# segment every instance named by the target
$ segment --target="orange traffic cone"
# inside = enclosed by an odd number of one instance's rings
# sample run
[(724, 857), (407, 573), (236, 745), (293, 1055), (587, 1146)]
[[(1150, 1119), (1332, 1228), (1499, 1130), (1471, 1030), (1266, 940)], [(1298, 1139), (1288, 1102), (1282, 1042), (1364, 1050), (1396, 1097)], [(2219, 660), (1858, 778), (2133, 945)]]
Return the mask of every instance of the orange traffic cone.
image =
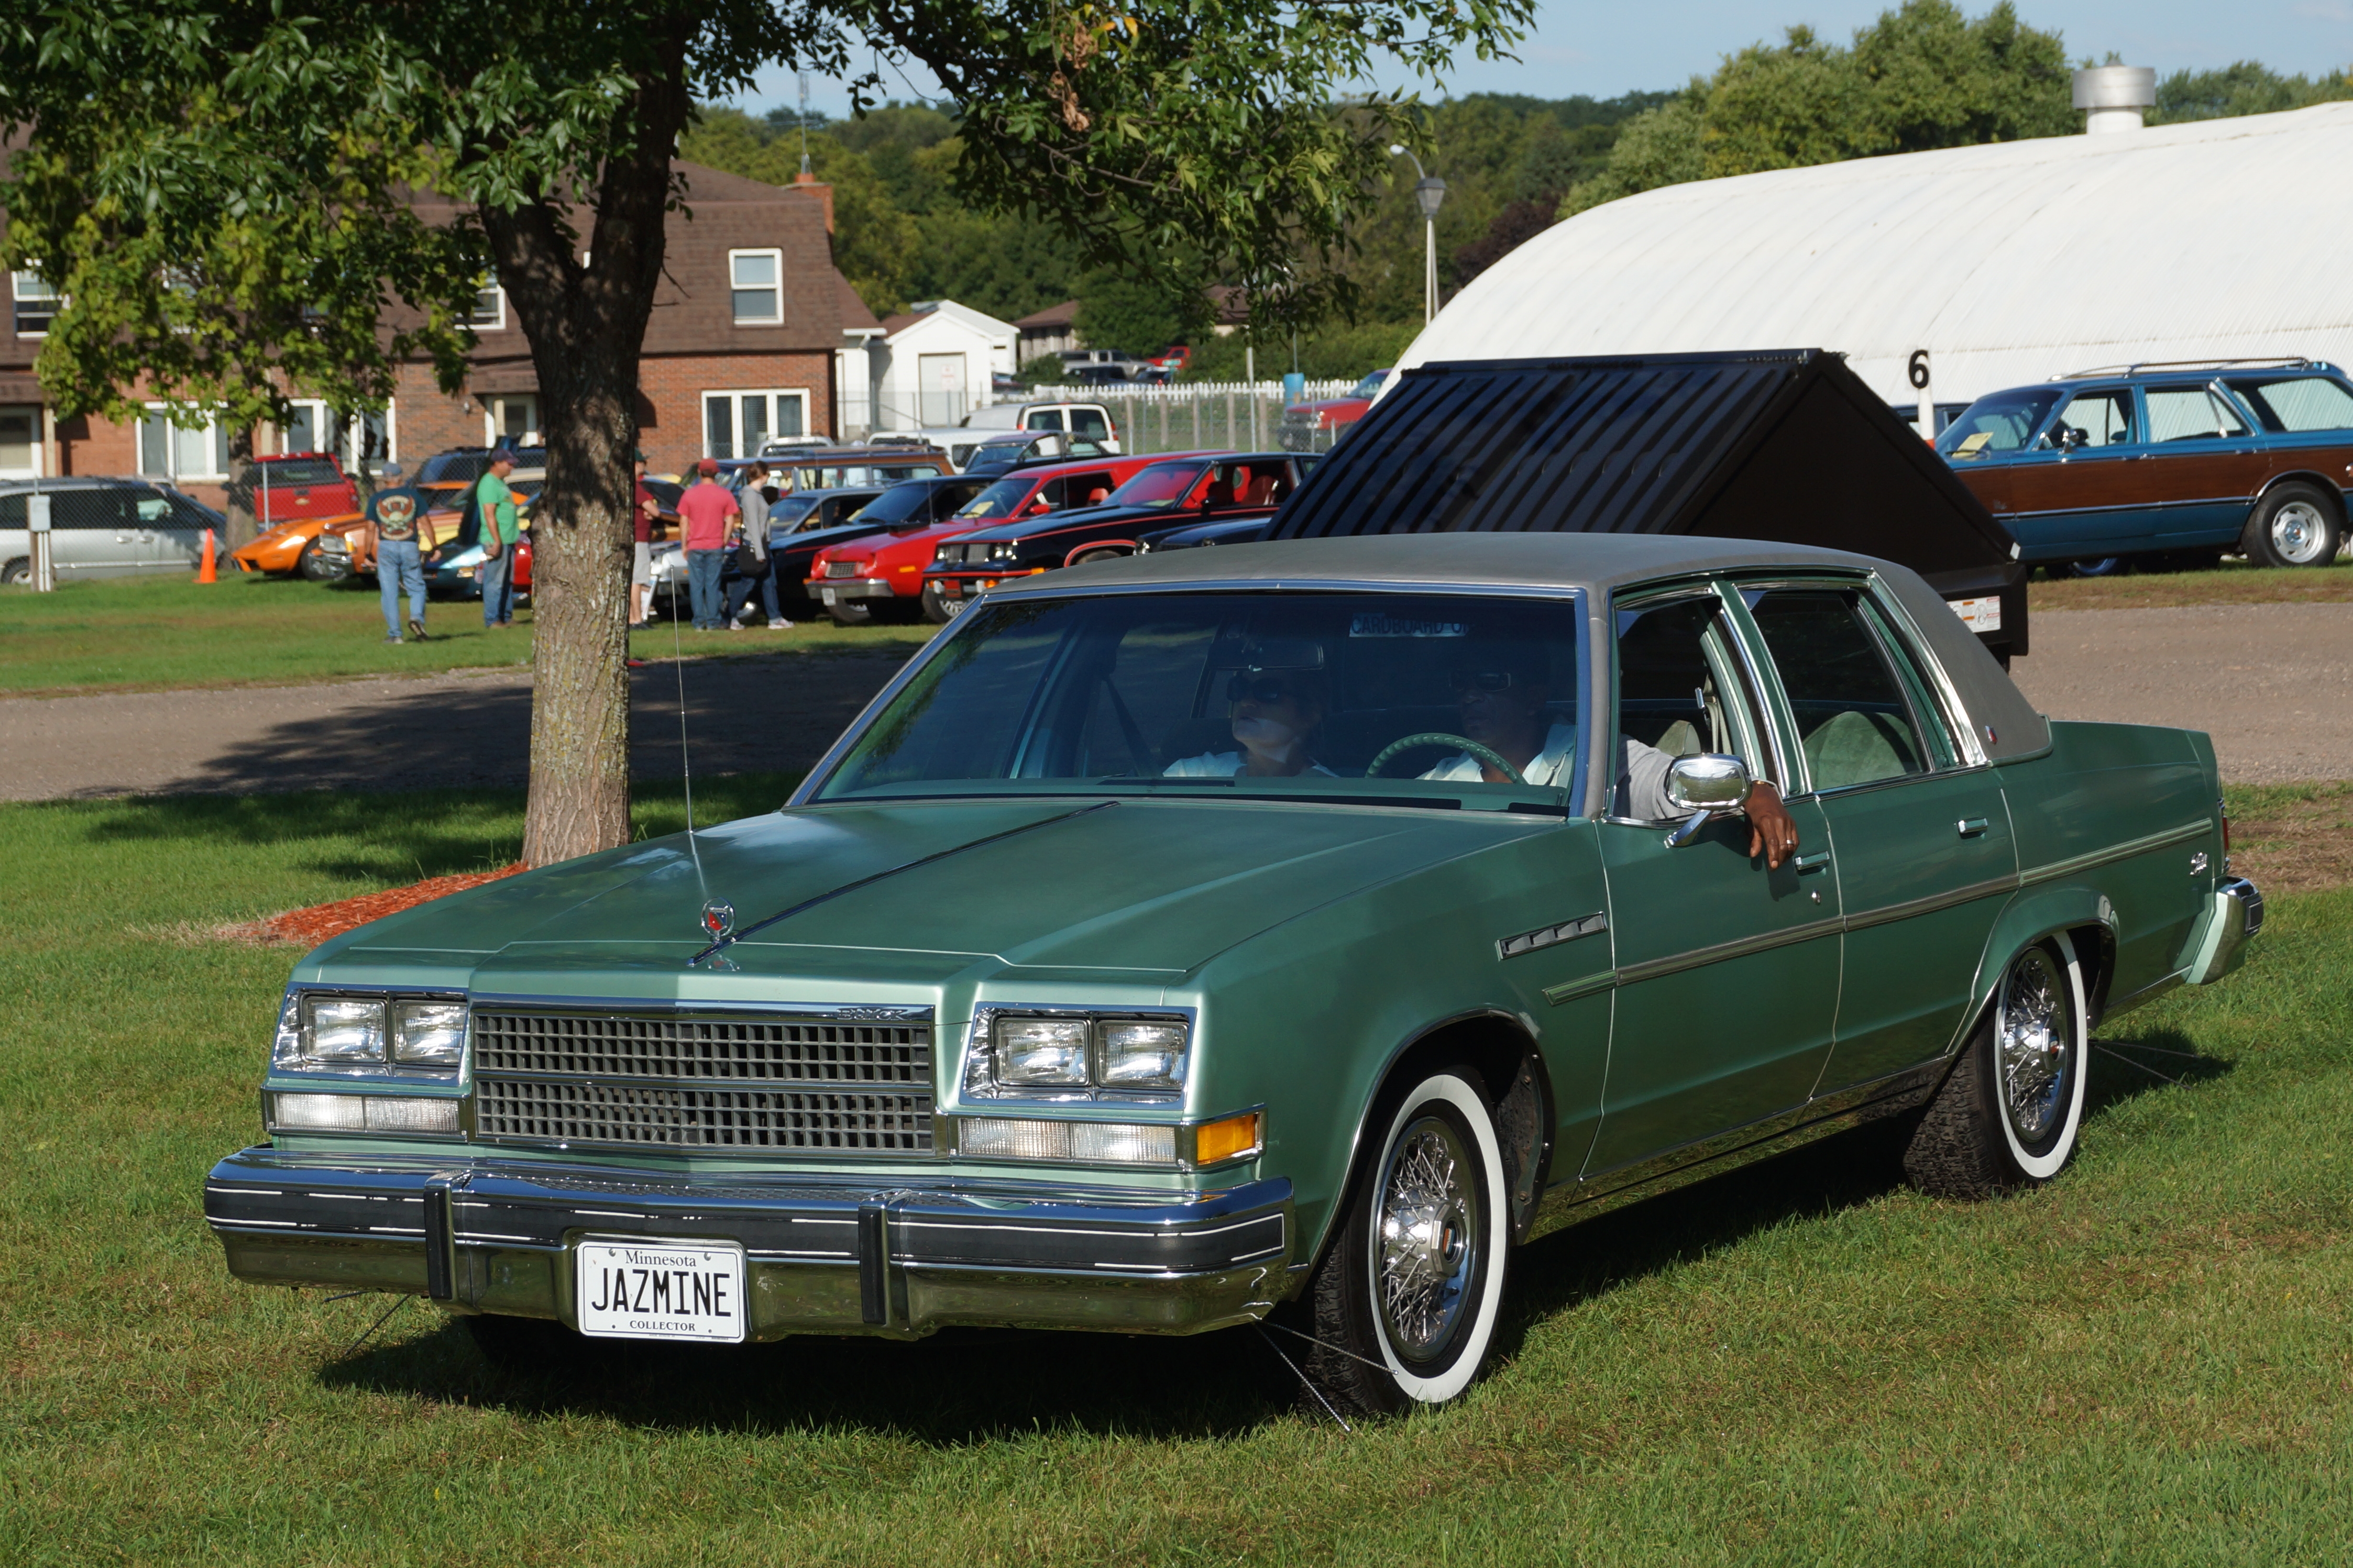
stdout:
[(216, 552), (215, 531), (209, 528), (204, 531), (204, 547), (200, 569), (195, 580), (199, 584), (212, 584), (217, 581)]

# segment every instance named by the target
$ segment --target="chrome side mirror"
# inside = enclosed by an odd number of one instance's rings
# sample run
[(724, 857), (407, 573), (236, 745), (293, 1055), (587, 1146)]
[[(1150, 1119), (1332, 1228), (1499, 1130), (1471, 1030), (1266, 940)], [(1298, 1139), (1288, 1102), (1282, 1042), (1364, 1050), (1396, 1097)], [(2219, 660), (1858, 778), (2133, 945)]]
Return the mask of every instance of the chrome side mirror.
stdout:
[(1746, 804), (1755, 785), (1744, 762), (1739, 757), (1719, 754), (1703, 754), (1676, 759), (1671, 765), (1664, 784), (1669, 803), (1676, 809), (1693, 814), (1667, 837), (1669, 846), (1678, 847), (1692, 841), (1715, 815), (1737, 811)]

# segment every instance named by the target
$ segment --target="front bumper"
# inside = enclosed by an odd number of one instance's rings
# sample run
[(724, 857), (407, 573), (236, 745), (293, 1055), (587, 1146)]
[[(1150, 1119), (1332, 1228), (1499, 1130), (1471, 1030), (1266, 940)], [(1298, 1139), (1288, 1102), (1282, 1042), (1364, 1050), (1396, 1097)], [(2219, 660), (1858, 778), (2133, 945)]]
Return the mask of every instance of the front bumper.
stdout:
[(2228, 878), (2217, 887), (2200, 929), (2193, 939), (2187, 975), (2189, 984), (2203, 984), (2219, 979), (2244, 964), (2250, 945), (2263, 926), (2264, 900), (2253, 883), (2243, 878)]
[(824, 605), (831, 605), (890, 599), (897, 596), (890, 582), (870, 578), (848, 578), (844, 579), (811, 579), (809, 584)]
[(356, 1159), (253, 1147), (220, 1162), (206, 1179), (204, 1208), (236, 1277), (248, 1282), (423, 1294), (454, 1310), (552, 1319), (575, 1327), (573, 1245), (585, 1237), (726, 1239), (744, 1247), (752, 1297), (749, 1338), (858, 1333), (914, 1339), (952, 1324), (1184, 1334), (1258, 1320), (1284, 1289), (1295, 1236), (1288, 1180), (1262, 1180), (1187, 1202), (1069, 1188), (1040, 1194), (1034, 1184), (887, 1184), (877, 1178), (723, 1175), (697, 1179), (471, 1160)]

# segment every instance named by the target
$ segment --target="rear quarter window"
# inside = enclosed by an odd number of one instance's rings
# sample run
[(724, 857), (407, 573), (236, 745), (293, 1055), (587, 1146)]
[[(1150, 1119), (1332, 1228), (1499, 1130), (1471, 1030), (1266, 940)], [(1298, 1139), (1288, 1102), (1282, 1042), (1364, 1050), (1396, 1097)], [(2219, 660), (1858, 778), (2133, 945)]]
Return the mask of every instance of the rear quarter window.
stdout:
[(2246, 404), (2267, 433), (2284, 433), (2353, 430), (2353, 391), (2329, 376), (2285, 376), (2235, 378), (2226, 384)]

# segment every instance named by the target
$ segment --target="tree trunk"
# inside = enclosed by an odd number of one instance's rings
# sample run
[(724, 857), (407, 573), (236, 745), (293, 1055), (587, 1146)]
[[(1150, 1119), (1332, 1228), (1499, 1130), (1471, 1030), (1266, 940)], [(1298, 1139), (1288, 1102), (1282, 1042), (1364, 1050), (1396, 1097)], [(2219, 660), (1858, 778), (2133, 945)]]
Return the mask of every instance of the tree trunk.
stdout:
[(255, 429), (250, 426), (231, 431), (227, 447), (227, 480), (225, 500), (227, 547), (232, 551), (254, 541), (259, 531), (255, 513), (254, 489), (259, 477), (254, 468)]
[(547, 479), (533, 521), (534, 687), (524, 861), (534, 868), (620, 846), (629, 839), (629, 694), (627, 638), (639, 354), (663, 261), (671, 153), (690, 106), (684, 78), (684, 42), (691, 25), (682, 20), (657, 46), (659, 71), (641, 78), (631, 117), (642, 130), (637, 153), (607, 163), (600, 174), (586, 236), (568, 234), (562, 198), (553, 193), (508, 212), (485, 207), (480, 215), (504, 288), (533, 348), (548, 453)]

